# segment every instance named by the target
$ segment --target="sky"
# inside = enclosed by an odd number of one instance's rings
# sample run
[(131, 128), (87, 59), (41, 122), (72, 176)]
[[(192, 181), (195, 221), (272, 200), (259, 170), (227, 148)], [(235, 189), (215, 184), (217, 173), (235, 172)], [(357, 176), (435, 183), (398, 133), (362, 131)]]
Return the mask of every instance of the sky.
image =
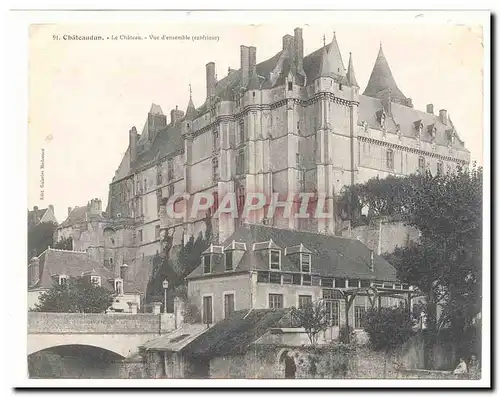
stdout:
[[(108, 15), (105, 22), (31, 25), (29, 44), (28, 205), (43, 208), (52, 203), (59, 223), (67, 217), (67, 207), (84, 206), (93, 197), (102, 199), (105, 210), (109, 185), (128, 145), (128, 131), (134, 125), (141, 131), (152, 103), (159, 104), (170, 123), (170, 110), (177, 106), (184, 111), (188, 103), (190, 83), (195, 106), (201, 106), (206, 96), (205, 64), (214, 61), (219, 80), (226, 75), (228, 68), (240, 69), (240, 45), (256, 46), (258, 63), (280, 52), (284, 34), (292, 34), (295, 27), (303, 27), (304, 53), (309, 54), (321, 46), (325, 34), (327, 43), (331, 41), (334, 30), (346, 67), (351, 51), (357, 80), (363, 91), (369, 78), (381, 43), (398, 86), (407, 97), (411, 97), (415, 108), (425, 110), (426, 104), (433, 103), (435, 111), (446, 108), (460, 136), (471, 153), (471, 159), (482, 164), (483, 150), (483, 66), (484, 62), (483, 29), (471, 13), (456, 15), (450, 12), (429, 14), (377, 12), (363, 13), (329, 12), (247, 13), (243, 16), (219, 13), (218, 18), (197, 17), (183, 18), (160, 13), (146, 23), (136, 21), (118, 23), (118, 19)], [(115, 36), (126, 35), (200, 35), (217, 36), (218, 40), (178, 41), (130, 40), (78, 41), (61, 40), (64, 34)], [(43, 177), (43, 201), (40, 196), (42, 148), (44, 152)]]

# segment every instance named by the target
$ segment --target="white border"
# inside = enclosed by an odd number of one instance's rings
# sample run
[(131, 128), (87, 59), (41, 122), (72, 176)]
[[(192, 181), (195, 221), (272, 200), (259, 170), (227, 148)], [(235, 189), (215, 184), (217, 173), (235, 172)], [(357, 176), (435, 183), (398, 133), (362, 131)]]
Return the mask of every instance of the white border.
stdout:
[[(8, 225), (10, 232), (3, 235), (5, 257), (4, 264), (17, 271), (22, 268), (20, 276), (13, 277), (15, 281), (4, 286), (4, 302), (8, 302), (4, 315), (7, 323), (15, 326), (7, 327), (7, 350), (3, 355), (9, 358), (8, 373), (5, 378), (10, 380), (11, 386), (50, 387), (64, 386), (69, 387), (117, 387), (121, 386), (160, 387), (174, 386), (170, 380), (139, 380), (135, 381), (86, 379), (72, 380), (45, 380), (27, 379), (26, 356), (19, 353), (19, 346), (26, 346), (26, 300), (25, 287), (26, 267), (23, 266), (26, 240), (25, 231), (25, 212), (27, 207), (25, 179), (18, 175), (26, 176), (26, 158), (25, 149), (27, 145), (26, 123), (27, 107), (27, 25), (32, 22), (42, 23), (75, 22), (109, 22), (119, 20), (121, 24), (130, 21), (165, 21), (165, 15), (159, 12), (126, 14), (119, 12), (84, 13), (63, 11), (43, 13), (27, 12), (7, 15), (7, 26), (3, 31), (6, 36), (2, 42), (4, 46), (5, 72), (7, 86), (5, 102), (6, 125), (3, 138), (5, 181), (3, 186), (9, 187), (7, 195), (2, 195), (4, 225)], [(491, 177), (490, 160), (490, 46), (489, 15), (469, 11), (463, 14), (469, 24), (473, 19), (487, 27), (484, 32), (484, 108), (484, 150), (483, 155), (484, 175), (483, 250), (484, 271), (483, 276), (483, 330), (489, 330), (491, 318), (488, 314), (490, 307), (490, 197), (491, 189), (488, 183)], [(293, 387), (434, 387), (482, 387), (490, 385), (489, 365), (483, 365), (483, 375), (486, 380), (471, 381), (393, 380), (294, 380)], [(174, 381), (176, 387), (206, 387), (251, 386), (283, 387), (290, 386), (290, 381), (270, 380), (206, 380), (186, 379)], [(68, 8), (67, 1), (45, 1), (42, 5), (36, 1), (17, 1), (10, 4), (12, 8), (23, 9), (32, 8), (47, 9)], [(445, 2), (422, 0), (415, 4), (384, 1), (376, 4), (389, 9), (403, 6), (422, 9), (438, 9), (444, 7)], [(125, 0), (119, 3), (123, 9), (153, 8), (160, 9), (166, 5), (163, 1), (144, 1), (140, 3)], [(100, 9), (114, 5), (110, 2), (89, 0), (73, 2), (73, 9), (95, 8)], [(199, 13), (180, 12), (173, 19), (196, 22), (214, 16), (207, 12)], [(271, 3), (257, 0), (251, 4), (264, 9), (290, 6), (303, 7), (303, 3), (293, 4), (278, 1)], [(340, 0), (334, 4), (339, 8), (360, 9), (373, 7), (373, 3), (365, 1), (354, 4), (350, 1)], [(468, 9), (472, 6), (485, 9), (491, 8), (494, 2), (477, 0), (473, 4), (469, 2), (454, 3), (455, 9)], [(254, 13), (231, 15), (221, 12), (220, 19), (236, 23), (251, 19)], [(489, 364), (490, 342), (489, 331), (483, 334), (483, 354), (484, 364)], [(293, 13), (280, 11), (279, 18), (291, 22), (299, 19), (310, 12)], [(207, 8), (207, 3), (200, 1), (182, 2), (182, 8)], [(306, 5), (310, 8), (327, 8), (332, 6), (326, 2), (309, 1)], [(400, 23), (411, 23), (414, 13), (401, 13)], [(447, 16), (458, 24), (462, 16), (448, 11)], [(258, 21), (265, 22), (276, 18), (276, 14), (259, 17)], [(220, 2), (218, 7), (225, 8), (234, 7), (234, 3)], [(439, 20), (440, 16), (427, 11), (425, 16)], [(181, 9), (181, 5), (167, 4), (170, 9)]]

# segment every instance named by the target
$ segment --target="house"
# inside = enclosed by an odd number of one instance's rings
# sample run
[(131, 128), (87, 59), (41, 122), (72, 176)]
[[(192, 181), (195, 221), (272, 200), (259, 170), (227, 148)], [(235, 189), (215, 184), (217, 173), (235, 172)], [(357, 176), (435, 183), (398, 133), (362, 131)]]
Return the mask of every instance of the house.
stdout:
[(49, 205), (46, 209), (39, 209), (38, 206), (34, 206), (32, 211), (28, 211), (28, 228), (38, 225), (40, 223), (51, 222), (57, 224), (57, 219), (56, 219), (53, 205)]
[(28, 309), (32, 308), (39, 302), (39, 298), (41, 294), (51, 289), (54, 283), (61, 284), (66, 283), (69, 278), (84, 277), (88, 277), (89, 281), (106, 288), (115, 293), (115, 299), (112, 305), (113, 310), (123, 312), (135, 312), (140, 308), (141, 302), (141, 293), (126, 281), (127, 264), (122, 266), (120, 275), (116, 275), (96, 261), (91, 258), (87, 252), (63, 250), (54, 249), (50, 247), (37, 257), (33, 257), (29, 262), (28, 269)]
[(410, 300), (411, 288), (397, 280), (395, 268), (383, 258), (376, 254), (360, 241), (331, 235), (283, 229), (253, 224), (244, 224), (220, 246), (212, 245), (203, 253), (200, 264), (188, 277), (188, 300), (199, 308), (204, 323), (213, 324), (229, 316), (232, 312), (247, 309), (277, 309), (299, 307), (320, 299), (325, 300), (331, 327), (324, 337), (328, 339), (337, 339), (341, 326), (348, 324), (356, 329), (362, 329), (364, 312), (371, 306), (395, 306)]

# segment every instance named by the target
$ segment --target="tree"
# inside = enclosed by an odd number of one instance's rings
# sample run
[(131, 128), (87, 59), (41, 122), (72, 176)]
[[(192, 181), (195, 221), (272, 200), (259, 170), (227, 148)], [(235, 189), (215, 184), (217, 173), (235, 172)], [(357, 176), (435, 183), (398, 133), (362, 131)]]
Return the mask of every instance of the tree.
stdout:
[(312, 346), (316, 345), (319, 332), (324, 331), (329, 327), (329, 320), (327, 314), (325, 302), (321, 299), (314, 302), (307, 303), (302, 308), (292, 308), (291, 315), (294, 325), (304, 328)]
[(53, 245), (53, 239), (54, 233), (57, 227), (56, 223), (48, 222), (43, 222), (28, 227), (28, 238), (27, 257), (28, 261), (34, 256), (38, 256), (48, 248), (48, 247)]
[(386, 373), (387, 361), (393, 351), (398, 347), (404, 344), (413, 334), (412, 323), (405, 308), (401, 307), (391, 308), (387, 307), (371, 308), (365, 313), (364, 322), (364, 328), (369, 337), (371, 347), (375, 350), (382, 350), (385, 352), (384, 373)]
[(53, 248), (63, 250), (72, 250), (73, 248), (73, 240), (71, 236), (70, 237), (64, 238), (63, 238), (55, 243), (53, 246)]
[(114, 293), (103, 287), (91, 283), (85, 278), (80, 277), (76, 278), (69, 278), (65, 284), (54, 284), (50, 290), (41, 294), (39, 298), (39, 302), (32, 311), (43, 312), (87, 313), (101, 313), (107, 310), (111, 305), (113, 301)]

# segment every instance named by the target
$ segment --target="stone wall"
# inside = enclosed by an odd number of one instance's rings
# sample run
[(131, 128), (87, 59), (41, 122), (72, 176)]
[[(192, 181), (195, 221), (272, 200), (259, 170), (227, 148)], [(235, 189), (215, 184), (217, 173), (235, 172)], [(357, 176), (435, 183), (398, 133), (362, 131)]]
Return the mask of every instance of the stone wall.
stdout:
[(71, 333), (103, 333), (112, 334), (119, 333), (134, 334), (147, 333), (158, 334), (162, 331), (167, 332), (173, 329), (173, 316), (146, 314), (92, 314), (70, 313), (54, 313), (30, 312), (28, 315), (28, 333), (58, 333), (62, 334)]

